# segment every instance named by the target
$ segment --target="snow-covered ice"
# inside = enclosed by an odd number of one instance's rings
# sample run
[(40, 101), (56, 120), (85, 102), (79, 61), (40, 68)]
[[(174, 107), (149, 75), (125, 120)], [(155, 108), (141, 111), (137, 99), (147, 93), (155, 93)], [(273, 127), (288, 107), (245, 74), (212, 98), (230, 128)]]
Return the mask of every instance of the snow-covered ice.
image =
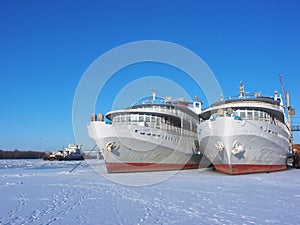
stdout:
[[(300, 224), (300, 170), (292, 169), (279, 172), (229, 176), (216, 172), (211, 169), (180, 171), (176, 173), (168, 172), (159, 172), (116, 174), (105, 174), (104, 161), (98, 161), (100, 172), (96, 171), (85, 161), (71, 173), (68, 172), (79, 162), (50, 162), (39, 160), (0, 160), (0, 224)], [(123, 185), (126, 180), (128, 185)], [(133, 183), (139, 180), (143, 182)], [(146, 185), (142, 185), (144, 181)]]

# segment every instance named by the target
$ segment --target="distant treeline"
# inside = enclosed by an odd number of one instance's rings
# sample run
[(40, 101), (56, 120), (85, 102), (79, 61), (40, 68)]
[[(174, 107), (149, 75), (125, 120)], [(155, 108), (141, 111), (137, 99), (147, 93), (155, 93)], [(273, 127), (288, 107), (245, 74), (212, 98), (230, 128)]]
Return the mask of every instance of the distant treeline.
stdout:
[(0, 159), (39, 159), (44, 157), (46, 153), (44, 152), (26, 151), (18, 151), (20, 150), (8, 151), (0, 150)]

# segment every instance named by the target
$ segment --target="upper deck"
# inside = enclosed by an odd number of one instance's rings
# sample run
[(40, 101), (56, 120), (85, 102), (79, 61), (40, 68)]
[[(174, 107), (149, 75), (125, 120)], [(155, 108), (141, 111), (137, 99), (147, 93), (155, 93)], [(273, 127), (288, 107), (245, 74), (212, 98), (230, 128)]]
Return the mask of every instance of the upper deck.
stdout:
[(273, 97), (261, 96), (260, 93), (248, 93), (244, 92), (243, 83), (240, 89), (240, 95), (237, 97), (230, 98), (226, 100), (222, 100), (212, 104), (209, 108), (206, 109), (201, 113), (200, 118), (206, 120), (210, 118), (214, 114), (221, 116), (242, 115), (241, 117), (245, 119), (262, 119), (275, 118), (280, 121), (284, 122), (285, 118), (282, 97), (275, 92), (275, 94)]
[(183, 101), (167, 101), (162, 98), (155, 98), (154, 100), (149, 98), (144, 98), (132, 105), (124, 109), (111, 111), (106, 114), (106, 119), (112, 120), (112, 117), (123, 114), (142, 114), (160, 116), (167, 116), (175, 118), (180, 118), (196, 120), (199, 118), (197, 112), (201, 112), (202, 103), (197, 101), (193, 102)]

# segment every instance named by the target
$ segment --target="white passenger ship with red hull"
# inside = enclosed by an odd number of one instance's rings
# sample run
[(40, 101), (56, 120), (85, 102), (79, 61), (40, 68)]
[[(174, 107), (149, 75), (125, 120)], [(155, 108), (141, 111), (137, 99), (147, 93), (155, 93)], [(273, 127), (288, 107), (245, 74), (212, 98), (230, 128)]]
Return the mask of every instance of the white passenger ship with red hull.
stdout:
[(212, 163), (216, 170), (229, 174), (239, 174), (259, 172), (268, 172), (272, 171), (283, 170), (287, 168), (286, 163), (287, 155), (289, 151), (291, 143), (291, 133), (285, 122), (285, 114), (281, 96), (278, 96), (276, 92), (274, 97), (261, 97), (259, 93), (245, 93), (243, 83), (241, 83), (239, 98), (224, 100), (211, 105), (210, 107), (202, 112), (200, 116), (201, 120), (199, 128), (199, 136), (200, 148)]
[[(126, 172), (149, 171), (167, 170), (194, 169), (198, 168), (203, 155), (199, 148), (197, 133), (197, 127), (201, 110), (201, 103), (196, 98), (195, 102), (178, 101), (172, 102), (166, 99), (157, 97), (154, 91), (152, 97), (143, 99), (136, 104), (125, 109), (112, 111), (106, 114), (106, 118), (110, 123), (105, 122), (101, 115), (96, 120), (95, 115), (88, 125), (88, 132), (91, 139), (101, 148), (108, 172)], [(190, 103), (192, 106), (188, 107)]]

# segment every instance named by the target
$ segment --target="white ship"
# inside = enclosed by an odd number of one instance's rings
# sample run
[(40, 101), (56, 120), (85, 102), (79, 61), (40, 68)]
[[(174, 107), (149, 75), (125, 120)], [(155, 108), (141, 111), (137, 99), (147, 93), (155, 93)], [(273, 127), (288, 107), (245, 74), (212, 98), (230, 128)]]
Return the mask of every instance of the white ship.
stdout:
[(286, 163), (287, 155), (290, 149), (291, 133), (285, 122), (285, 116), (282, 98), (278, 95), (276, 90), (274, 97), (263, 97), (258, 93), (245, 93), (243, 84), (241, 81), (240, 90), (240, 94), (238, 98), (220, 101), (213, 104), (207, 109), (202, 112), (200, 116), (201, 120), (199, 128), (199, 136), (200, 148), (212, 163), (216, 170), (229, 174), (237, 174), (283, 170), (287, 168)]
[(65, 149), (57, 152), (52, 152), (44, 157), (44, 160), (51, 160), (49, 161), (57, 160), (61, 161), (74, 160), (82, 160), (84, 159), (84, 155), (81, 150), (82, 146), (83, 145), (77, 144), (69, 144), (68, 147), (64, 148)]
[(169, 99), (157, 97), (154, 89), (151, 97), (142, 99), (134, 105), (122, 110), (116, 110), (106, 113), (106, 119), (109, 120), (105, 122), (102, 114), (98, 115), (98, 120), (94, 114), (88, 126), (88, 132), (91, 139), (99, 146), (102, 151), (106, 166), (108, 172), (126, 172), (149, 171), (168, 170), (191, 169), (199, 168), (199, 164), (203, 154), (200, 152), (197, 133), (197, 127), (202, 105), (196, 97), (194, 102), (188, 102), (181, 99), (173, 102)]

